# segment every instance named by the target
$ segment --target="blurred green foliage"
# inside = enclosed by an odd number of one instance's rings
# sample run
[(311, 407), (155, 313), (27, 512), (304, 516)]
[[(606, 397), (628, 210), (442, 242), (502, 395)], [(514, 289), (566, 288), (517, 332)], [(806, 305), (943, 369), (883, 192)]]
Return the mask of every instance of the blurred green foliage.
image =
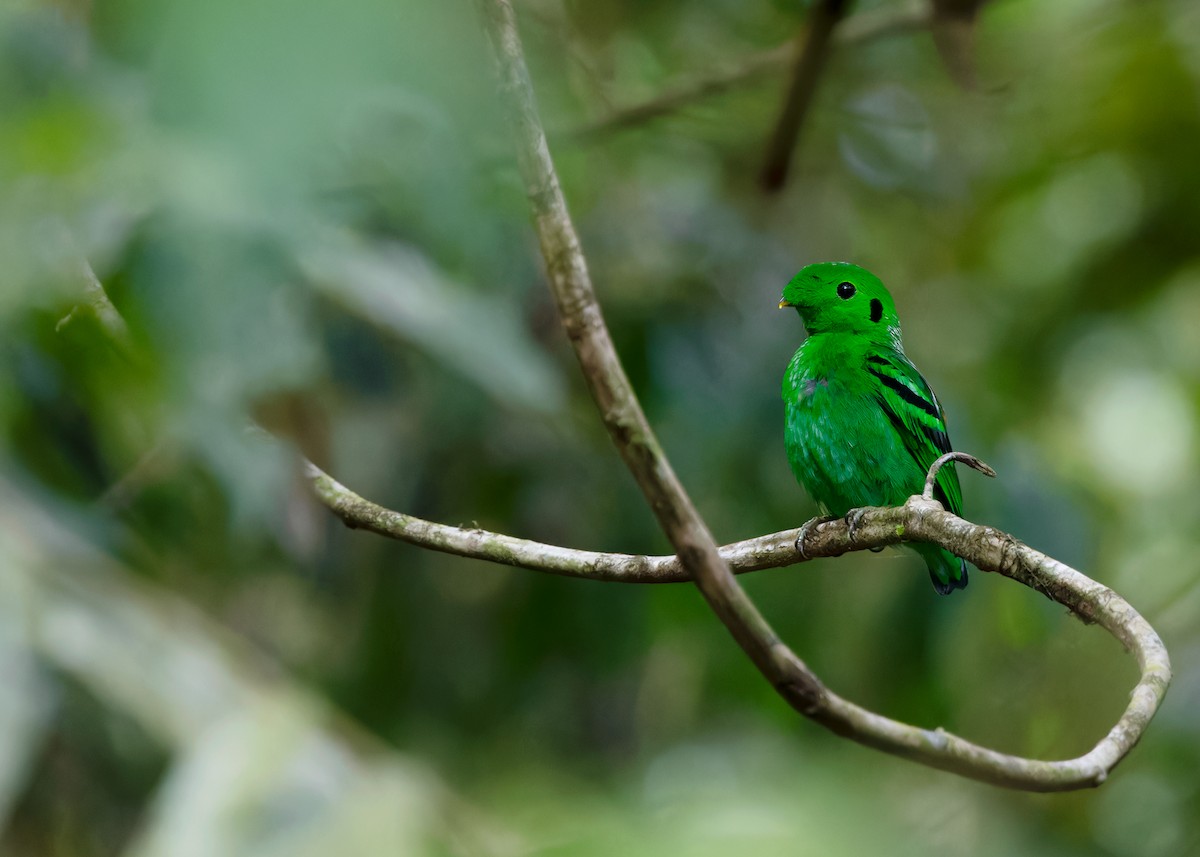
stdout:
[[(794, 526), (813, 513), (783, 459), (778, 378), (803, 332), (775, 306), (782, 283), (804, 262), (843, 257), (877, 270), (897, 296), (909, 351), (944, 400), (956, 445), (995, 464), (1000, 480), (963, 479), (967, 517), (1003, 528), (1122, 592), (1165, 636), (1178, 676), (1144, 742), (1099, 791), (1047, 797), (1002, 792), (854, 747), (798, 718), (767, 688), (689, 586), (637, 587), (560, 579), (445, 557), (344, 529), (309, 500), (287, 444), (247, 428), (255, 417), (368, 498), (417, 515), (591, 549), (662, 553), (666, 545), (598, 423), (548, 299), (474, 9), (454, 2), (13, 1), (0, 8), (0, 589), (0, 813), (0, 852), (31, 855), (384, 854), (1099, 854), (1168, 857), (1200, 850), (1200, 243), (1200, 8), (1193, 1), (999, 0), (982, 13), (977, 46), (983, 93), (966, 95), (950, 83), (926, 33), (896, 35), (838, 53), (820, 91), (788, 189), (765, 198), (753, 183), (784, 79), (759, 80), (631, 129), (574, 140), (569, 129), (792, 38), (804, 16), (797, 4), (523, 0), (516, 5), (552, 146), (618, 348), (671, 459), (722, 542)], [(940, 600), (912, 556), (854, 555), (742, 579), (785, 638), (837, 691), (885, 713), (1023, 754), (1060, 758), (1087, 750), (1121, 711), (1136, 671), (1117, 643), (1013, 583), (976, 572), (966, 592)], [(129, 347), (116, 344), (86, 305), (86, 258), (130, 327)]]

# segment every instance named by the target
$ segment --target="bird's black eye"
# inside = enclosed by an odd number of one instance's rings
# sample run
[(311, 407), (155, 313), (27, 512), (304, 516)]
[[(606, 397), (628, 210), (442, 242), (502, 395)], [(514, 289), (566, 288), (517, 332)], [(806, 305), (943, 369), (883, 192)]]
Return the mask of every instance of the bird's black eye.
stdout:
[(840, 298), (845, 300), (853, 297), (856, 292), (856, 287), (851, 282), (842, 282), (837, 287), (837, 293)]

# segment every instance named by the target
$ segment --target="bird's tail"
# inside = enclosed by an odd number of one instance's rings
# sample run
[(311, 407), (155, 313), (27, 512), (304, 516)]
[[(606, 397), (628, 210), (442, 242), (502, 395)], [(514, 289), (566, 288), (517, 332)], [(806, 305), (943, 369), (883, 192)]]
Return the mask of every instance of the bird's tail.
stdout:
[(939, 546), (925, 543), (911, 543), (910, 546), (925, 559), (934, 588), (941, 595), (946, 595), (957, 589), (964, 589), (968, 584), (967, 562)]

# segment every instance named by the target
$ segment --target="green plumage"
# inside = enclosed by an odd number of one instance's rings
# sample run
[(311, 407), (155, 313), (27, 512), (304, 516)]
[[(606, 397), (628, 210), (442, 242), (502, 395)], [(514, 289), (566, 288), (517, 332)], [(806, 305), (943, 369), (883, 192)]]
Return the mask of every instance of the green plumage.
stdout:
[[(845, 263), (820, 263), (805, 267), (785, 286), (780, 307), (795, 306), (809, 334), (788, 365), (781, 388), (786, 410), (785, 442), (788, 459), (796, 478), (825, 512), (840, 517), (856, 507), (900, 505), (911, 495), (920, 493), (930, 464), (951, 448), (941, 407), (926, 381), (904, 354), (898, 317), (891, 296), (877, 277), (860, 267)], [(939, 546), (912, 542), (909, 547), (925, 559), (935, 589), (942, 595), (967, 585), (967, 563)], [(933, 496), (949, 511), (961, 515), (961, 490), (953, 462), (940, 469)]]

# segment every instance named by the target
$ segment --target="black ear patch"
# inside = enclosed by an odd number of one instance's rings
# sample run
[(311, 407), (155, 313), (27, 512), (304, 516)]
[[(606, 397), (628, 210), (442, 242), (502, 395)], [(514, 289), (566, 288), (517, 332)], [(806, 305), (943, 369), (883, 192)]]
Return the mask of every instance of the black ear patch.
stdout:
[(870, 315), (871, 321), (877, 323), (882, 319), (883, 309), (882, 302), (876, 298), (870, 301)]

